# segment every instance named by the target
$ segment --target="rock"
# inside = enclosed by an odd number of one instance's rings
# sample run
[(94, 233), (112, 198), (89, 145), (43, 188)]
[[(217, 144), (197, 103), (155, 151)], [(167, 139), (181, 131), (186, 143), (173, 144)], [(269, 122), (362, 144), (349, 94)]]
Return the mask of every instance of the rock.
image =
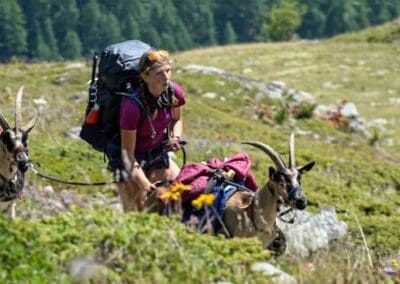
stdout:
[(208, 93), (204, 93), (202, 96), (202, 97), (210, 99), (215, 99), (217, 96), (217, 94), (213, 92), (207, 92)]
[(358, 111), (354, 103), (348, 102), (347, 102), (340, 106), (340, 111), (341, 115), (342, 115), (347, 118), (355, 118), (360, 116)]
[(78, 283), (109, 283), (106, 280), (106, 272), (107, 268), (103, 265), (96, 263), (93, 257), (82, 257), (72, 260), (70, 267), (69, 272), (72, 278)]
[(334, 207), (328, 207), (323, 209), (317, 214), (312, 214), (305, 211), (296, 211), (296, 219), (294, 224), (288, 224), (281, 221), (277, 222), (278, 226), (283, 232), (287, 240), (287, 253), (307, 257), (312, 252), (318, 249), (328, 247), (329, 241), (341, 238), (347, 233), (348, 229), (347, 224), (337, 219), (336, 212)]
[(35, 99), (33, 100), (34, 104), (40, 106), (47, 105), (48, 103), (43, 97), (39, 97), (41, 98)]
[(297, 283), (296, 279), (292, 276), (288, 274), (280, 269), (266, 262), (259, 262), (254, 264), (253, 264), (251, 268), (252, 271), (257, 271), (262, 272), (266, 275), (270, 276), (271, 277), (268, 282), (269, 283), (281, 283), (288, 284)]
[(54, 190), (52, 186), (48, 185), (46, 186), (44, 186), (43, 191), (44, 195), (47, 197), (53, 197), (54, 195)]
[(77, 63), (72, 63), (67, 65), (65, 68), (66, 69), (81, 69), (85, 68), (85, 64), (80, 62), (75, 62)]
[(74, 127), (69, 130), (69, 131), (63, 133), (68, 137), (76, 139), (80, 139), (79, 132), (80, 134), (81, 128), (80, 126), (76, 126), (78, 127)]

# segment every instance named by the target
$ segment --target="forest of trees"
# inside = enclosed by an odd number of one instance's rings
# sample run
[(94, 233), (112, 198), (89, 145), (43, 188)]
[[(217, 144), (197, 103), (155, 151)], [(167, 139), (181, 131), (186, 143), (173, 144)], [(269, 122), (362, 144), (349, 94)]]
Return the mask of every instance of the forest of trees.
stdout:
[(196, 47), (244, 42), (289, 40), (295, 37), (308, 39), (329, 37), (341, 33), (357, 30), (391, 20), (400, 16), (400, 0), (235, 0), (79, 0), (65, 0), (61, 1), (41, 0), (0, 0), (0, 62), (6, 62), (13, 58), (47, 60), (75, 59), (90, 55), (95, 50), (99, 51), (109, 44), (128, 39), (140, 39), (154, 46), (165, 48), (173, 51), (190, 49)]

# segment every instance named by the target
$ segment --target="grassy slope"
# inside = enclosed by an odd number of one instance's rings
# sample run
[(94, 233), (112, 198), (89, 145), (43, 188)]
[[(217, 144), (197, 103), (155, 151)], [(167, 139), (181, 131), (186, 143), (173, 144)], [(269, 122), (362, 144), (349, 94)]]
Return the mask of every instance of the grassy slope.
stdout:
[[(391, 137), (400, 137), (398, 105), (391, 104), (389, 98), (400, 98), (400, 82), (396, 79), (400, 70), (399, 44), (355, 42), (332, 41), (242, 45), (193, 50), (174, 55), (175, 65), (179, 68), (191, 63), (218, 67), (234, 74), (265, 81), (280, 80), (292, 88), (309, 92), (314, 95), (319, 103), (335, 103), (344, 98), (354, 102), (365, 119), (384, 118), (394, 123), (388, 125)], [(306, 175), (303, 182), (311, 204), (310, 211), (328, 205), (335, 205), (339, 211), (339, 217), (349, 223), (353, 241), (362, 242), (353, 214), (358, 216), (369, 245), (377, 255), (395, 254), (398, 248), (399, 233), (400, 183), (399, 160), (400, 140), (394, 139), (393, 145), (381, 143), (384, 152), (371, 148), (361, 137), (342, 133), (332, 129), (323, 122), (314, 120), (297, 121), (297, 126), (314, 134), (298, 137), (296, 145), (298, 164), (312, 159), (317, 162), (316, 168)], [(3, 94), (0, 98), (1, 110), (11, 120), (13, 98), (20, 85), (25, 84), (24, 115), (26, 119), (36, 108), (32, 100), (43, 96), (49, 103), (43, 107), (37, 128), (33, 131), (30, 142), (31, 158), (41, 163), (40, 171), (68, 179), (93, 181), (109, 179), (101, 154), (93, 151), (81, 141), (66, 137), (64, 133), (81, 122), (85, 101), (85, 81), (89, 78), (90, 70), (89, 62), (84, 68), (65, 68), (72, 62), (31, 64), (18, 63), (0, 66), (0, 88)], [(272, 163), (257, 152), (240, 146), (239, 142), (245, 139), (258, 140), (269, 144), (281, 153), (286, 154), (288, 135), (294, 128), (288, 121), (282, 125), (269, 125), (253, 119), (252, 108), (244, 102), (244, 97), (253, 97), (256, 91), (214, 76), (177, 72), (175, 77), (187, 90), (187, 105), (185, 109), (185, 138), (189, 141), (188, 149), (189, 161), (200, 161), (216, 155), (221, 157), (245, 149), (250, 151), (256, 176), (261, 181), (266, 177), (267, 167)], [(336, 280), (341, 274), (330, 272), (332, 259), (340, 258), (331, 253), (332, 257), (324, 261), (315, 275), (308, 275), (300, 266), (290, 265), (289, 260), (282, 259), (280, 264), (306, 281), (320, 274)], [(95, 210), (84, 214), (102, 222), (111, 222), (113, 217)], [(82, 194), (98, 191), (110, 193), (110, 188), (72, 187)], [(48, 224), (34, 221), (19, 221), (28, 226), (45, 228)], [(39, 186), (49, 183), (29, 174), (28, 181)], [(215, 101), (201, 97), (204, 92), (215, 92), (219, 95)], [(48, 252), (42, 251), (45, 255), (53, 250), (38, 237), (32, 245), (48, 247)], [(60, 249), (70, 256), (80, 255), (77, 250), (66, 247)], [(69, 260), (65, 257), (59, 266), (52, 267), (48, 270), (55, 273)], [(6, 237), (16, 235), (22, 227), (16, 224)], [(65, 228), (79, 226), (71, 215)], [(50, 222), (63, 224), (65, 217), (59, 217)], [(65, 185), (53, 184), (56, 189), (63, 189)], [(211, 254), (214, 244), (204, 249)], [(138, 277), (133, 273), (127, 272), (127, 277)], [(60, 84), (55, 82), (62, 77), (65, 83)], [(341, 273), (348, 276), (344, 265)], [(108, 235), (100, 230), (94, 234)], [(227, 267), (222, 273), (228, 273), (231, 268)], [(144, 276), (143, 281), (155, 280)], [(328, 137), (334, 137), (336, 142), (332, 143)], [(204, 263), (196, 263), (200, 267), (206, 267)], [(212, 279), (227, 279), (217, 276)], [(4, 263), (7, 259), (3, 257), (0, 261)], [(159, 247), (161, 252), (167, 248)], [(217, 275), (215, 271), (208, 272)]]

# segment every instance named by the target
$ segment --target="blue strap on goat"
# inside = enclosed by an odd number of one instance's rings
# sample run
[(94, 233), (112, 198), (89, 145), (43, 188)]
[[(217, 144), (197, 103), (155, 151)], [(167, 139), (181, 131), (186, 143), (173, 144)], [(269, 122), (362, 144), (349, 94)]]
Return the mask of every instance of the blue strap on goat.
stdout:
[(193, 214), (189, 212), (184, 213), (183, 221), (185, 222), (190, 219), (190, 215), (194, 215), (198, 218), (199, 222), (197, 225), (197, 229), (201, 231), (206, 227), (207, 221), (211, 221), (210, 222), (212, 226), (213, 232), (217, 232), (221, 230), (223, 226), (223, 219), (226, 205), (230, 197), (236, 192), (240, 190), (243, 190), (250, 193), (254, 196), (254, 192), (240, 183), (232, 181), (225, 176), (226, 172), (219, 169), (213, 171), (213, 175), (208, 182), (207, 186), (204, 192), (207, 193), (213, 194), (215, 197), (213, 204), (209, 208), (210, 210), (206, 213), (207, 209), (201, 208), (203, 209), (197, 211)]
[(196, 225), (197, 230), (202, 231), (207, 228), (208, 221), (212, 226), (213, 232), (219, 232), (223, 225), (222, 222), (224, 216), (224, 212), (225, 206), (230, 197), (237, 191), (240, 190), (236, 187), (231, 185), (220, 184), (212, 187), (209, 193), (214, 194), (215, 198), (213, 204), (209, 207), (200, 209), (193, 212), (184, 212), (183, 218), (183, 222), (186, 223), (190, 222), (191, 216), (195, 216), (198, 220), (198, 222)]

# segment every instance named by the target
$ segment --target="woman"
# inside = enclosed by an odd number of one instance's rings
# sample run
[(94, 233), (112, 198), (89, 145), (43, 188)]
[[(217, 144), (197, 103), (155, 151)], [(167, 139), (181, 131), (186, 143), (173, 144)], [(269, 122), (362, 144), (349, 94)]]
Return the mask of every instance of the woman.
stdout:
[[(171, 80), (171, 62), (167, 51), (152, 49), (143, 55), (139, 63), (141, 86), (135, 93), (140, 93), (139, 100), (124, 96), (120, 104), (121, 151), (117, 157), (107, 152), (110, 162), (109, 167), (121, 177), (117, 185), (124, 211), (143, 210), (147, 193), (154, 188), (153, 182), (163, 180), (174, 180), (179, 173), (179, 168), (174, 161), (169, 158), (165, 149), (176, 151), (180, 149), (179, 141), (183, 130), (181, 116), (181, 109), (185, 103), (184, 92), (181, 86)], [(128, 175), (122, 173), (127, 172), (123, 169), (127, 169)]]

